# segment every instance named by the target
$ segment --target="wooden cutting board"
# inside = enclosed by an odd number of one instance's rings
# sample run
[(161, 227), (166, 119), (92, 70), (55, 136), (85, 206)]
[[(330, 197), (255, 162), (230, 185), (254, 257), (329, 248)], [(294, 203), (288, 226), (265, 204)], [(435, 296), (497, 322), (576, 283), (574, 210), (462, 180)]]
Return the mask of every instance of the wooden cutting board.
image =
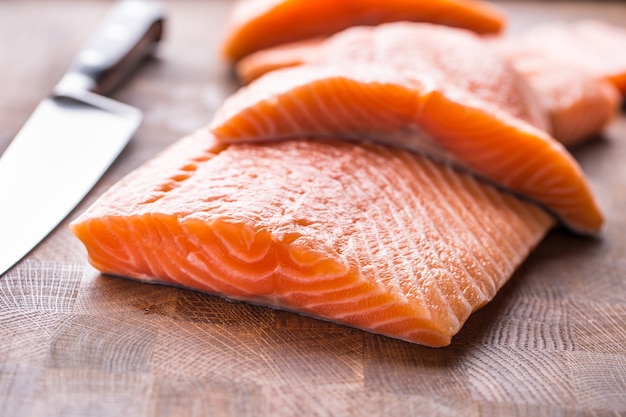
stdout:
[[(604, 138), (575, 151), (606, 213), (607, 226), (602, 240), (581, 239), (558, 230), (550, 233), (491, 304), (473, 315), (449, 348), (431, 349), (271, 309), (230, 302), (198, 293), (101, 276), (87, 264), (84, 249), (68, 230), (66, 221), (21, 263), (0, 278), (0, 416), (293, 416), (365, 415), (370, 416), (626, 416), (626, 118), (623, 114), (611, 127)], [(220, 102), (237, 87), (225, 65), (217, 59), (217, 46), (230, 1), (165, 1), (169, 16), (165, 42), (155, 58), (116, 97), (145, 110), (145, 123), (122, 156), (72, 216), (86, 208), (106, 188), (178, 138), (207, 123)], [(0, 151), (4, 150), (37, 103), (56, 83), (75, 51), (107, 11), (111, 2), (35, 1), (0, 1)], [(511, 32), (519, 31), (541, 20), (597, 17), (626, 26), (626, 4), (622, 2), (503, 2), (511, 17)]]

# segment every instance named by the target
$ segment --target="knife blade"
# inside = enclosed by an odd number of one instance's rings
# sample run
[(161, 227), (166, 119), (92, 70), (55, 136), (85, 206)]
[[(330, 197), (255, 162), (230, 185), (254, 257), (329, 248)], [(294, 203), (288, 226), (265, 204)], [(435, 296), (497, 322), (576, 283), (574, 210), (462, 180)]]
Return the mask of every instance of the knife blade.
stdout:
[(48, 98), (43, 99), (0, 158), (0, 276), (27, 254), (64, 220), (92, 188), (119, 155), (139, 126), (142, 118), (141, 110), (106, 97), (128, 77), (142, 60), (152, 52), (162, 36), (164, 21), (163, 9), (159, 5), (148, 0), (121, 0), (114, 6), (77, 55)]

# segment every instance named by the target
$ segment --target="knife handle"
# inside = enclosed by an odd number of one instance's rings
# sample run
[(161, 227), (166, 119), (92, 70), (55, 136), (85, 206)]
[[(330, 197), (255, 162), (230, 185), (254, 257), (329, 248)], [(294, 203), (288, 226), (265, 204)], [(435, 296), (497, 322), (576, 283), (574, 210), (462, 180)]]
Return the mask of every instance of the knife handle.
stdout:
[(99, 94), (108, 94), (131, 74), (140, 62), (153, 51), (162, 36), (165, 17), (162, 7), (148, 0), (121, 0), (113, 8), (99, 27), (88, 40), (74, 60), (69, 69), (55, 88), (55, 95), (62, 96), (71, 92), (89, 91)]

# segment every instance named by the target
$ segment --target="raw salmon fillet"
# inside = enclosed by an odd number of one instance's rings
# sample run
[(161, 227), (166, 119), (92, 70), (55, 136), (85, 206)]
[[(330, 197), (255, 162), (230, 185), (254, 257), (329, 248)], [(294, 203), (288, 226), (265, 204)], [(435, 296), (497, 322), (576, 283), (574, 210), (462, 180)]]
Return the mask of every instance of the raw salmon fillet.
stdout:
[(492, 45), (499, 53), (508, 58), (519, 72), (527, 79), (541, 101), (543, 107), (551, 120), (554, 137), (569, 147), (601, 134), (618, 113), (622, 96), (626, 94), (626, 29), (598, 21), (587, 20), (578, 22), (560, 22), (546, 23), (531, 29), (518, 37), (493, 39)]
[[(367, 139), (419, 151), (467, 170), (497, 185), (538, 202), (556, 215), (570, 229), (583, 234), (597, 234), (604, 220), (580, 167), (563, 146), (545, 132), (547, 128), (539, 105), (526, 82), (509, 64), (470, 32), (436, 25), (409, 23), (393, 23), (372, 27), (353, 28), (344, 32), (334, 44), (354, 42), (359, 48), (339, 48), (340, 52), (354, 50), (353, 56), (343, 61), (329, 53), (327, 64), (305, 65), (270, 72), (241, 89), (228, 99), (217, 113), (210, 128), (220, 143), (263, 141), (301, 137), (335, 137), (358, 140)], [(419, 39), (416, 43), (405, 42), (408, 38)], [(358, 65), (359, 58), (368, 65)]]
[(626, 28), (613, 25), (604, 22), (592, 20), (574, 22), (556, 22), (543, 24), (531, 29), (520, 36), (506, 39), (502, 39), (503, 45), (501, 52), (506, 53), (518, 70), (524, 74), (531, 74), (549, 72), (557, 68), (572, 68), (598, 79), (603, 79), (613, 84), (622, 94), (626, 95)]
[(286, 309), (396, 338), (435, 347), (448, 345), (471, 313), (490, 301), (555, 221), (541, 208), (448, 167), (402, 149), (334, 140), (295, 140), (262, 144), (218, 145), (205, 129), (182, 140), (111, 188), (90, 208), (70, 224), (73, 232), (85, 244), (92, 264), (103, 273), (191, 288), (236, 299)]
[(251, 64), (250, 59), (258, 58), (263, 61), (269, 61), (267, 67), (255, 69), (256, 74), (277, 69), (278, 63), (263, 57), (266, 53), (293, 57), (290, 63), (283, 62), (280, 67), (288, 67), (303, 65), (326, 66), (341, 66), (350, 68), (369, 67), (372, 63), (406, 75), (412, 78), (422, 78), (437, 88), (455, 90), (501, 107), (509, 113), (541, 129), (549, 130), (548, 122), (538, 107), (538, 102), (527, 83), (500, 56), (487, 49), (482, 38), (469, 31), (437, 25), (422, 23), (397, 22), (370, 27), (353, 27), (322, 41), (312, 40), (257, 53), (243, 60), (240, 64)]
[[(263, 49), (245, 56), (235, 64), (235, 71), (240, 83), (248, 84), (265, 74), (276, 70), (303, 65), (316, 65), (325, 64), (332, 60), (332, 56), (339, 47), (334, 46), (337, 40), (345, 37), (345, 33), (342, 31), (327, 38), (314, 38), (282, 44), (274, 47)], [(349, 59), (353, 54), (357, 56), (352, 45), (348, 45), (350, 49), (338, 57), (341, 61)], [(369, 37), (364, 37), (363, 42), (370, 43)], [(351, 27), (345, 31), (351, 31)]]
[(553, 137), (569, 148), (600, 136), (616, 117), (619, 113), (621, 98), (617, 89), (609, 81), (598, 79), (577, 70), (569, 68), (561, 68), (525, 75), (527, 80), (536, 93), (542, 107), (549, 118)]
[(244, 0), (236, 3), (226, 28), (226, 33), (222, 46), (223, 55), (230, 61), (236, 61), (253, 52), (285, 43), (314, 37), (327, 36), (352, 26), (363, 25), (373, 25), (396, 21), (422, 21), (464, 28), (480, 33), (496, 33), (502, 30), (506, 20), (499, 9), (486, 2), (475, 0)]
[[(541, 109), (545, 113), (549, 128), (554, 138), (565, 145), (570, 147), (597, 136), (614, 120), (619, 111), (621, 96), (610, 81), (590, 74), (582, 68), (576, 69), (575, 64), (561, 65), (545, 65), (553, 59), (551, 55), (544, 59), (537, 59), (542, 66), (534, 71), (527, 71), (522, 74), (534, 92)], [(388, 41), (376, 47), (380, 50), (375, 54), (364, 54), (360, 51), (369, 47), (364, 45), (372, 42), (371, 36), (358, 36), (349, 29), (326, 39), (314, 39), (290, 43), (252, 53), (239, 61), (235, 68), (239, 78), (245, 85), (269, 72), (292, 66), (329, 64), (350, 60), (361, 62), (367, 59), (380, 63), (395, 62), (394, 49), (403, 48), (404, 56), (413, 56), (423, 48), (418, 37), (397, 32), (399, 47)], [(518, 54), (515, 40), (500, 37), (496, 38), (485, 38), (488, 47), (495, 47), (496, 52), (510, 59)], [(609, 62), (613, 58), (609, 54), (600, 62)], [(380, 53), (384, 47), (392, 50), (387, 54)], [(576, 48), (573, 44), (568, 48)], [(413, 42), (406, 41), (413, 38)]]

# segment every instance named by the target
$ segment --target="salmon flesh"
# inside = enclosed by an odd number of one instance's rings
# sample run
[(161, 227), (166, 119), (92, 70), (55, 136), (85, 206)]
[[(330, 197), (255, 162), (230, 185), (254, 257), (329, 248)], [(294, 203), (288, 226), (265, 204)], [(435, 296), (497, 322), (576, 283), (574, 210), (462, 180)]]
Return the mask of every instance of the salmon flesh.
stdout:
[[(352, 28), (329, 45), (343, 44), (339, 51), (355, 51), (349, 60), (334, 58), (316, 65), (309, 64), (270, 72), (244, 87), (227, 99), (211, 123), (211, 130), (221, 144), (294, 138), (303, 136), (314, 138), (335, 137), (357, 140), (367, 139), (423, 153), (471, 172), (501, 187), (536, 201), (557, 216), (565, 226), (580, 234), (599, 234), (603, 224), (603, 217), (582, 170), (564, 146), (547, 133), (539, 103), (524, 80), (507, 61), (491, 51), (476, 35), (463, 30), (433, 25), (402, 22), (371, 27)], [(420, 40), (413, 44), (406, 44), (407, 37)], [(368, 65), (354, 64), (361, 59)], [(353, 49), (344, 45), (359, 45)]]
[(228, 60), (234, 62), (256, 51), (286, 43), (311, 38), (328, 36), (352, 26), (365, 25), (374, 25), (397, 21), (412, 21), (427, 22), (463, 28), (480, 33), (498, 33), (503, 29), (506, 20), (502, 11), (490, 3), (478, 0), (276, 0), (240, 0), (235, 5), (227, 23), (221, 47), (223, 56)]
[(204, 130), (183, 139), (115, 185), (70, 225), (74, 234), (86, 245), (90, 262), (103, 273), (190, 288), (235, 299), (288, 310), (404, 340), (435, 347), (448, 345), (472, 312), (489, 302), (555, 222), (552, 217), (539, 207), (422, 156), (396, 148), (334, 140), (296, 140), (262, 144), (220, 145)]

